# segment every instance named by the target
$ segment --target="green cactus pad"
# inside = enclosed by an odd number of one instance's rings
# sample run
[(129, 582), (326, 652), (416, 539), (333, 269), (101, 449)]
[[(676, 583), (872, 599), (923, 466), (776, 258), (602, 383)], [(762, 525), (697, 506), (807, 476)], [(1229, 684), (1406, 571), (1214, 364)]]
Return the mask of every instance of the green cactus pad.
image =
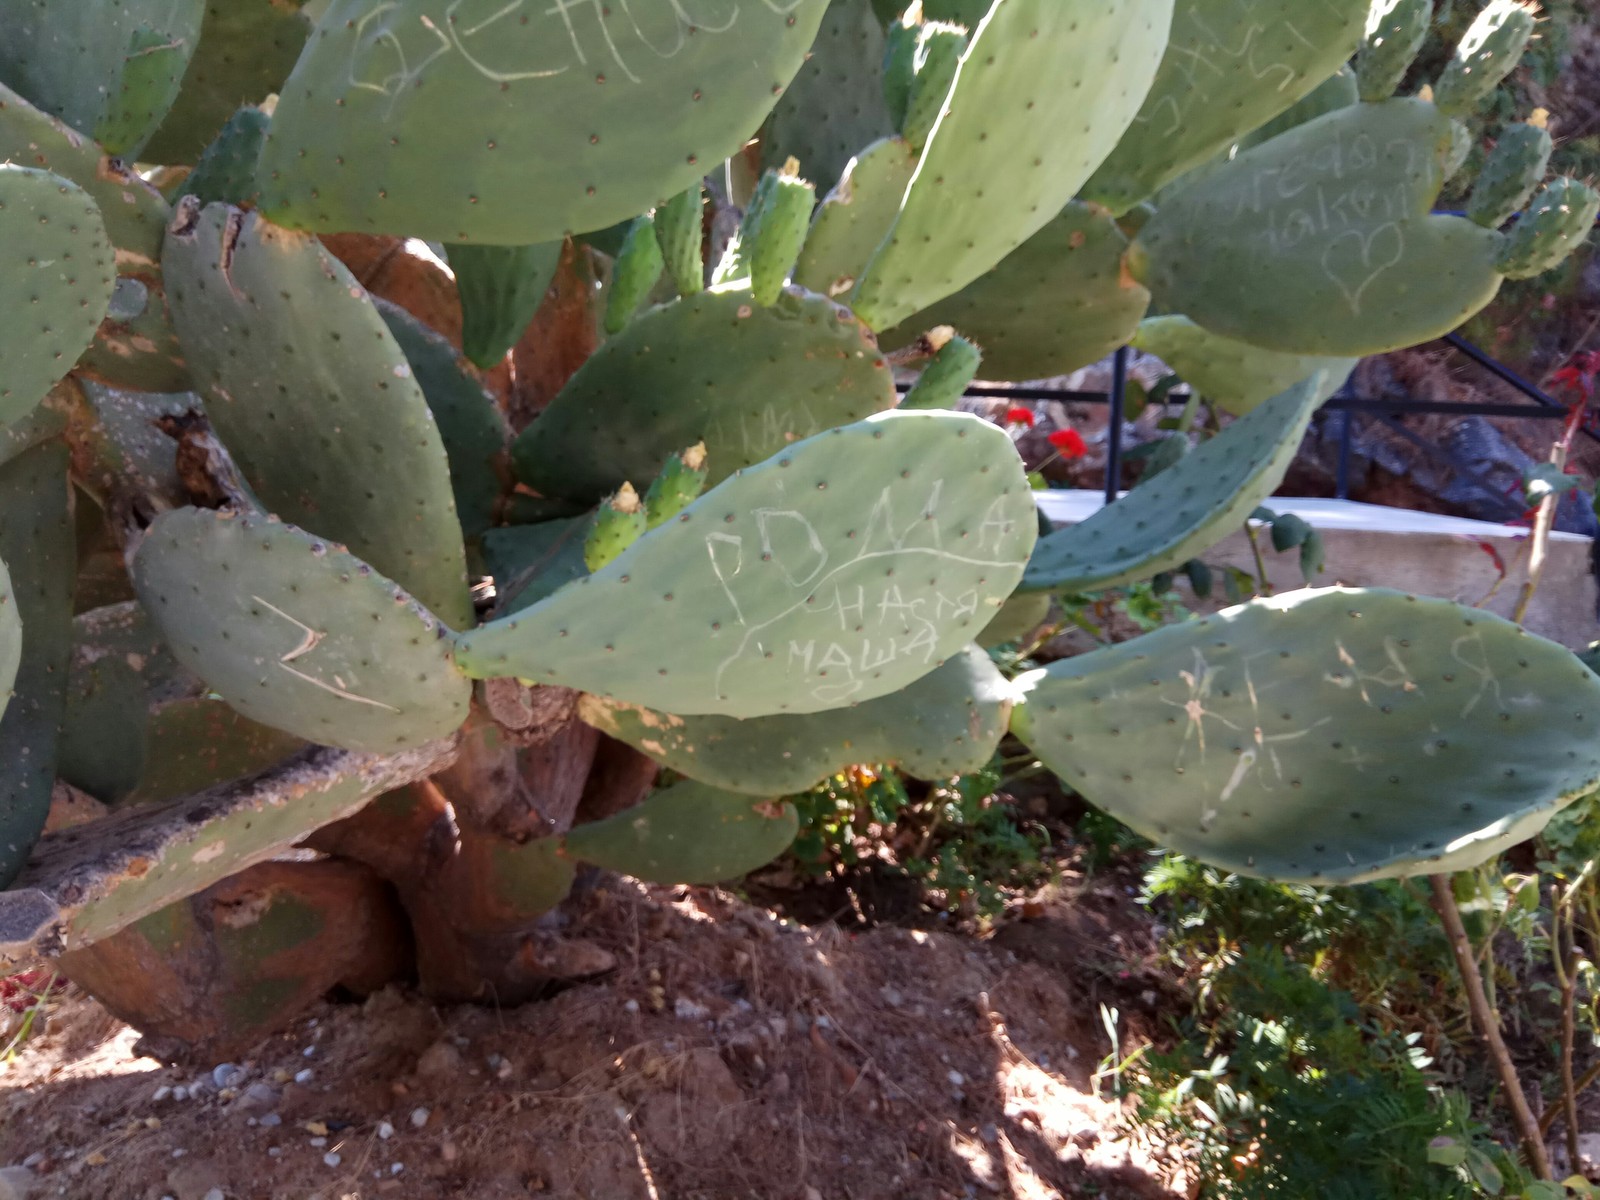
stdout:
[(1424, 100), (1399, 99), (1340, 110), (1305, 124), (1237, 158), (1170, 198), (1142, 230), (1128, 256), (1130, 269), (1166, 311), (1181, 312), (1216, 333), (1282, 352), (1355, 357), (1413, 345), (1449, 332), (1492, 300), (1502, 280), (1494, 265), (1500, 238), (1463, 218), (1429, 215), (1445, 178), (1452, 122)]
[(194, 31), (172, 33), (142, 25), (133, 31), (123, 61), (120, 82), (108, 97), (92, 135), (108, 152), (131, 162), (138, 160), (139, 153), (173, 105), (195, 46)]
[(1467, 215), (1477, 223), (1487, 228), (1500, 228), (1527, 203), (1544, 179), (1554, 148), (1553, 138), (1543, 126), (1529, 123), (1518, 123), (1506, 127), (1500, 134), (1477, 179), (1468, 204)]
[(875, 142), (849, 163), (843, 177), (817, 210), (793, 276), (795, 284), (822, 295), (840, 297), (851, 291), (889, 228), (893, 225), (917, 166), (917, 155), (905, 140), (897, 137)]
[(542, 494), (592, 503), (627, 480), (653, 480), (669, 455), (704, 440), (712, 484), (779, 451), (793, 441), (892, 407), (897, 402), (892, 375), (870, 332), (845, 309), (819, 296), (788, 290), (771, 306), (757, 306), (747, 290), (698, 293), (643, 313), (589, 358), (557, 397), (513, 445), (515, 465), (522, 481)]
[(1519, 62), (1535, 29), (1537, 8), (1526, 0), (1489, 0), (1461, 40), (1453, 57), (1446, 65), (1434, 88), (1434, 101), (1443, 113), (1453, 117), (1467, 117), (1483, 101), (1488, 98)]
[(955, 76), (968, 42), (968, 30), (962, 26), (929, 21), (918, 30), (914, 60), (915, 73), (908, 97), (906, 112), (901, 124), (901, 133), (910, 146), (920, 154), (945, 108)]
[[(857, 286), (851, 306), (872, 328), (887, 329), (983, 276), (1052, 220), (1104, 161), (1135, 118), (1165, 50), (1174, 0), (1002, 0), (974, 31), (949, 99), (950, 110), (929, 141), (898, 217)], [(1086, 97), (1093, 97), (1094, 121), (1084, 121)]]
[(654, 289), (665, 268), (664, 256), (655, 233), (653, 217), (647, 214), (636, 218), (630, 226), (615, 261), (607, 293), (603, 324), (604, 331), (609, 335), (619, 334)]
[(5, 710), (9, 703), (21, 659), (22, 643), (22, 621), (17, 600), (4, 562), (0, 560), (0, 721), (3, 721)]
[(199, 39), (176, 102), (142, 152), (149, 162), (175, 164), (195, 162), (240, 106), (261, 104), (269, 95), (279, 94), (312, 29), (300, 0), (206, 0)]
[(1565, 177), (1554, 180), (1540, 190), (1516, 224), (1504, 238), (1496, 262), (1498, 269), (1508, 277), (1516, 279), (1532, 278), (1556, 267), (1592, 235), (1600, 209), (1600, 194), (1586, 184)]
[(184, 508), (160, 516), (141, 544), (132, 567), (139, 598), (178, 659), (245, 716), (315, 742), (357, 750), (395, 752), (451, 733), (466, 717), (471, 687), (450, 662), (450, 645), (438, 620), (399, 587), (344, 550), (274, 519)]
[(302, 749), (302, 740), (249, 720), (210, 695), (198, 679), (180, 665), (138, 603), (127, 602), (81, 614), (73, 622), (73, 648), (59, 751), (58, 774), (70, 784), (109, 804), (154, 803), (192, 793), (257, 772)]
[(584, 721), (631, 745), (680, 774), (715, 787), (762, 797), (800, 793), (849, 765), (891, 763), (917, 779), (938, 780), (983, 768), (989, 761), (1006, 730), (1012, 699), (1011, 686), (981, 649), (969, 646), (931, 673), (898, 692), (848, 708), (807, 715), (780, 715), (748, 720), (715, 716), (682, 717), (585, 697), (579, 708)]
[(81, 188), (47, 171), (0, 164), (0, 311), (8, 315), (0, 340), (0, 427), (12, 423), (32, 410), (90, 344), (111, 300), (115, 258), (95, 203)]
[(566, 4), (526, 11), (518, 4), (461, 15), (445, 0), (401, 0), (375, 8), (368, 0), (338, 0), (327, 10), (284, 88), (261, 164), (262, 210), (276, 222), (300, 228), (390, 233), (444, 241), (520, 245), (557, 240), (566, 234), (606, 228), (680, 192), (737, 151), (761, 124), (801, 65), (825, 13), (827, 0), (778, 0), (721, 8), (715, 17), (693, 24), (681, 4), (612, 4), (574, 15)]
[(1243, 415), (1322, 370), (1336, 390), (1356, 367), (1357, 359), (1291, 355), (1263, 349), (1209, 332), (1181, 315), (1148, 318), (1140, 324), (1132, 345), (1159, 358), (1210, 402), (1235, 415)]
[(1024, 591), (1090, 592), (1120, 586), (1177, 568), (1242, 527), (1250, 515), (1277, 487), (1297, 453), (1311, 417), (1344, 380), (1322, 371), (1250, 413), (1120, 500), (1083, 522), (1040, 539), (1021, 586)]
[(233, 115), (204, 152), (195, 168), (184, 181), (180, 195), (193, 195), (203, 204), (218, 202), (239, 205), (252, 201), (256, 192), (255, 165), (270, 125), (270, 117), (259, 108), (245, 107)]
[(1365, 38), (1358, 61), (1359, 94), (1362, 101), (1376, 103), (1389, 99), (1395, 94), (1426, 40), (1434, 15), (1433, 0), (1373, 0), (1368, 17)]
[(1118, 216), (1155, 195), (1161, 188), (1285, 111), (1341, 69), (1360, 43), (1370, 0), (1336, 0), (1308, 5), (1302, 0), (1176, 0), (1165, 57), (1133, 125), (1083, 190), (1080, 199), (1106, 207)]
[(544, 299), (560, 262), (563, 246), (560, 240), (524, 246), (485, 246), (457, 245), (448, 250), (449, 265), (454, 273), (462, 311), (462, 348), (468, 359), (486, 370), (498, 364), (524, 333)]
[(684, 781), (651, 794), (642, 804), (601, 821), (576, 827), (563, 838), (563, 851), (567, 856), (654, 883), (710, 884), (736, 878), (771, 862), (787, 849), (798, 832), (798, 817), (792, 805), (776, 800), (761, 800), (720, 790), (692, 781)]
[(1052, 607), (1052, 596), (1046, 592), (1020, 593), (1011, 598), (979, 636), (976, 642), (985, 649), (1019, 642), (1039, 629), (1048, 618)]
[(450, 340), (430, 329), (405, 310), (382, 299), (375, 299), (376, 307), (406, 359), (429, 407), (448, 458), (457, 514), (463, 535), (470, 541), (476, 539), (498, 522), (500, 510), (510, 486), (510, 426), (495, 400), (462, 363)]
[(458, 638), (458, 662), (474, 676), (516, 675), (678, 714), (714, 713), (742, 717), (821, 711), (891, 693), (922, 677), (973, 639), (1015, 589), (1038, 531), (1031, 495), (1013, 444), (1000, 429), (967, 414), (890, 412), (812, 437), (720, 484), (668, 525), (647, 534), (602, 571), (527, 610)]
[(177, 442), (160, 428), (164, 421), (178, 419), (201, 408), (199, 397), (190, 394), (154, 394), (113, 389), (87, 380), (80, 385), (69, 379), (57, 394), (72, 398), (73, 390), (81, 385), (81, 402), (73, 402), (74, 481), (107, 508), (135, 497), (155, 511), (185, 505), (189, 501), (177, 468)]
[(0, 721), (0, 888), (9, 884), (21, 868), (47, 817), (55, 774), (58, 733), (63, 706), (71, 635), (71, 601), (76, 568), (76, 544), (69, 502), (68, 451), (63, 442), (49, 439), (22, 451), (0, 466), (0, 558), (9, 568), (15, 616), (20, 618), (24, 639), (9, 702)]
[(0, 468), (36, 447), (61, 436), (66, 432), (68, 424), (64, 406), (57, 406), (53, 402), (35, 408), (28, 415), (9, 425), (0, 425)]
[(932, 340), (935, 335), (946, 340), (937, 349), (902, 402), (902, 409), (954, 408), (975, 379), (983, 361), (982, 351), (973, 343), (943, 327), (927, 335)]
[(931, 326), (953, 327), (982, 347), (984, 378), (1002, 381), (1033, 380), (1061, 375), (1098, 361), (1129, 341), (1149, 306), (1150, 294), (1122, 270), (1122, 257), (1128, 241), (1106, 213), (1073, 203), (995, 268), (963, 290), (921, 312), (899, 327), (884, 332), (879, 341), (889, 351), (909, 343)]
[(1478, 609), (1391, 592), (1326, 589), (1292, 593), (1173, 626), (1117, 647), (1059, 662), (1017, 681), (1027, 698), (1013, 716), (1012, 729), (1069, 785), (1134, 829), (1192, 858), (1232, 871), (1286, 881), (1341, 883), (1467, 868), (1535, 834), (1559, 807), (1600, 784), (1600, 755), (1592, 729), (1600, 719), (1600, 681), (1566, 650)]
[(589, 575), (583, 553), (592, 518), (586, 516), (490, 530), (483, 538), (483, 552), (487, 569), (497, 588), (496, 614), (502, 616), (520, 611), (542, 600), (567, 584)]
[(128, 168), (63, 123), (32, 107), (21, 97), (0, 84), (0, 163), (13, 162), (52, 172), (78, 185), (95, 201), (114, 249), (118, 276), (111, 305), (95, 341), (78, 364), (88, 374), (111, 384), (151, 391), (179, 391), (189, 386), (160, 285), (160, 252), (170, 209), (159, 193)]
[[(29, 0), (0, 6), (0, 76), (39, 107), (84, 134), (97, 138), (106, 132), (126, 136), (126, 144), (110, 147), (113, 153), (134, 153), (165, 114), (198, 40), (204, 0), (122, 0), (111, 4), (74, 0)], [(169, 43), (172, 51), (158, 50)]]
[(705, 194), (703, 184), (697, 182), (688, 189), (658, 207), (655, 214), (655, 230), (667, 270), (681, 296), (693, 295), (704, 289), (703, 215)]
[(791, 156), (798, 159), (807, 177), (824, 189), (832, 187), (859, 149), (895, 131), (883, 94), (884, 32), (868, 0), (831, 0), (804, 65), (777, 104), (761, 136), (763, 167), (778, 168)]
[(472, 622), (463, 544), (444, 444), (411, 368), (363, 288), (313, 237), (278, 229), (257, 216), (214, 204), (177, 226), (167, 241), (164, 259), (174, 313), (209, 419), (261, 499), (275, 513), (345, 545), (383, 574), (398, 581), (449, 624), (459, 627)]

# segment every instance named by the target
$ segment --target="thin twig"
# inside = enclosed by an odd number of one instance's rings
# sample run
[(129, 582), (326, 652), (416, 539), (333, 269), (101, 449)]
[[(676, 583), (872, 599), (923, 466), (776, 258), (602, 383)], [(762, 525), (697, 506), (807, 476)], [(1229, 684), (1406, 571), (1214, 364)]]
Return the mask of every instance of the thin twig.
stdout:
[[(1577, 1090), (1574, 1083), (1573, 1062), (1575, 1034), (1576, 962), (1568, 961), (1568, 946), (1573, 943), (1573, 918), (1560, 885), (1553, 884), (1551, 890), (1552, 923), (1551, 936), (1553, 970), (1559, 990), (1560, 1018), (1560, 1071), (1562, 1090), (1560, 1109), (1565, 1115), (1567, 1145), (1570, 1164), (1579, 1163)], [(1558, 1106), (1552, 1106), (1551, 1111), (1556, 1111)]]
[(1498, 1025), (1490, 1008), (1474, 953), (1456, 904), (1449, 875), (1430, 876), (1434, 906), (1446, 933), (1467, 995), (1470, 1012), (1497, 1072), (1530, 1166), (1539, 1180), (1553, 1179), (1546, 1147)]
[[(1512, 615), (1512, 621), (1522, 624), (1541, 581), (1547, 561), (1549, 542), (1556, 515), (1562, 496), (1561, 492), (1553, 492), (1540, 503), (1535, 520), (1527, 574)], [(1571, 446), (1585, 411), (1585, 406), (1581, 403), (1573, 405), (1571, 413), (1563, 426), (1562, 434), (1551, 450), (1550, 463), (1560, 472), (1564, 471), (1570, 456)]]
[(1245, 529), (1254, 559), (1258, 584), (1262, 596), (1270, 598), (1273, 594), (1273, 590), (1267, 574), (1263, 556), (1259, 544), (1257, 532), (1252, 523), (1247, 521)]

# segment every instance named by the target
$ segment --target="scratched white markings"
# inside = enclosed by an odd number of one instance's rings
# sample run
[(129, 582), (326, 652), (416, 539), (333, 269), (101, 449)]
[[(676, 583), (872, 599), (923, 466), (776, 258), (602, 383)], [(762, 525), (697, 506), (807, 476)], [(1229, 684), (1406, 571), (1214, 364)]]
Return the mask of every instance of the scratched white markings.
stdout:
[(741, 411), (735, 414), (720, 414), (707, 426), (706, 435), (712, 458), (716, 457), (715, 448), (734, 445), (746, 459), (765, 457), (786, 442), (808, 437), (828, 427), (821, 424), (807, 399), (801, 398), (792, 402), (763, 404), (756, 411)]
[[(455, 0), (450, 0), (437, 20), (400, 0), (384, 0), (365, 11), (355, 23), (356, 41), (347, 76), (352, 87), (378, 92), (394, 101), (440, 60), (454, 55), (489, 82), (500, 83), (555, 77), (579, 67), (603, 74), (615, 70), (628, 82), (641, 83), (650, 58), (665, 60), (678, 56), (692, 37), (732, 32), (745, 10), (758, 7), (784, 17), (807, 0)], [(509, 53), (516, 53), (517, 62), (499, 61)]]
[(1292, 775), (1285, 767), (1277, 749), (1284, 744), (1302, 740), (1334, 719), (1330, 716), (1321, 717), (1309, 725), (1276, 733), (1267, 733), (1267, 719), (1262, 712), (1262, 695), (1288, 683), (1284, 678), (1258, 686), (1250, 664), (1257, 659), (1276, 659), (1276, 654), (1261, 652), (1245, 657), (1240, 666), (1249, 707), (1247, 724), (1236, 723), (1210, 707), (1220, 674), (1198, 647), (1193, 650), (1193, 669), (1180, 669), (1178, 675), (1187, 690), (1182, 699), (1160, 698), (1163, 704), (1182, 710), (1187, 721), (1174, 764), (1180, 774), (1186, 767), (1192, 744), (1201, 765), (1208, 758), (1207, 720), (1248, 739), (1248, 745), (1229, 745), (1236, 758), (1235, 764), (1216, 801), (1202, 797), (1199, 828), (1207, 833), (1222, 809), (1254, 773), (1255, 783), (1267, 794), (1288, 783)]
[[(742, 535), (716, 531), (704, 537), (712, 572), (734, 610), (740, 629), (737, 644), (720, 662), (713, 681), (715, 695), (724, 696), (723, 678), (744, 661), (773, 662), (781, 673), (806, 679), (812, 697), (825, 704), (843, 704), (866, 689), (869, 675), (904, 659), (935, 666), (943, 631), (962, 620), (983, 624), (990, 614), (979, 614), (986, 597), (977, 584), (949, 594), (927, 581), (923, 571), (940, 564), (1018, 570), (1024, 562), (963, 554), (947, 549), (938, 509), (945, 482), (935, 480), (910, 513), (903, 494), (884, 486), (862, 528), (844, 552), (828, 547), (810, 520), (798, 510), (771, 508), (756, 509), (754, 545)], [(977, 553), (997, 552), (1018, 525), (998, 500), (977, 534)], [(745, 614), (756, 608), (740, 590), (770, 591), (773, 571), (779, 572), (793, 600), (763, 620), (752, 623)], [(775, 627), (782, 627), (781, 641), (768, 644), (767, 635)]]
[(348, 690), (345, 680), (335, 674), (332, 684), (311, 675), (290, 664), (302, 658), (316, 648), (326, 636), (323, 631), (318, 631), (258, 596), (252, 595), (251, 599), (299, 630), (303, 636), (298, 644), (279, 658), (277, 666), (292, 676), (342, 699), (396, 713), (401, 710), (392, 706), (357, 694)]

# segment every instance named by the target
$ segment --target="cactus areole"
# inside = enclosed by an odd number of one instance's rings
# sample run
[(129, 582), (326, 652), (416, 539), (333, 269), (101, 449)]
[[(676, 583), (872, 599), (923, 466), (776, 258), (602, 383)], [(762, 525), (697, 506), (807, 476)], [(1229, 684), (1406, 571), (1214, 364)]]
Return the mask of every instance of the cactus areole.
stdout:
[[(357, 991), (403, 975), (437, 999), (524, 1001), (575, 975), (545, 950), (582, 869), (694, 884), (735, 877), (780, 855), (797, 833), (793, 793), (862, 764), (939, 781), (986, 766), (1009, 733), (1085, 797), (1153, 839), (1229, 870), (1331, 883), (1484, 862), (1596, 783), (1600, 683), (1566, 650), (1450, 602), (1332, 588), (1253, 603), (1010, 679), (992, 646), (1033, 636), (1058, 594), (1116, 589), (1194, 564), (1274, 493), (1311, 419), (1361, 356), (1433, 338), (1488, 303), (1504, 280), (1555, 268), (1587, 237), (1600, 201), (1584, 182), (1545, 178), (1552, 143), (1537, 112), (1503, 130), (1460, 218), (1433, 213), (1441, 187), (1464, 163), (1465, 117), (1522, 54), (1533, 16), (1515, 0), (1491, 2), (1432, 88), (1397, 97), (1431, 8), (1420, 0), (993, 0), (897, 5), (879, 0), (318, 0), (0, 0), (0, 816), (0, 961), (45, 957), (175, 1054), (242, 1053), (334, 984)], [(1136, 339), (1236, 420), (1090, 522), (1042, 535), (1030, 485), (1009, 430), (955, 409), (971, 381), (1063, 374)], [(53, 795), (71, 786), (103, 805), (103, 816), (43, 835)], [(393, 952), (357, 957), (347, 915)], [(1085, 446), (1066, 429), (1050, 439), (1069, 458)]]

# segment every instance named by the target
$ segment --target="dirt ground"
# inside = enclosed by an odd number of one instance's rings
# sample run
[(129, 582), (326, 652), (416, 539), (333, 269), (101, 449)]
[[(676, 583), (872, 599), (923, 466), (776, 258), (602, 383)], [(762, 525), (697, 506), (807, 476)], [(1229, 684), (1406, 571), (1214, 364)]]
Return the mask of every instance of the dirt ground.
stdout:
[(852, 935), (832, 925), (804, 928), (720, 891), (604, 882), (584, 901), (583, 933), (618, 956), (617, 971), (519, 1010), (439, 1006), (392, 988), (361, 1003), (330, 1004), (237, 1063), (170, 1068), (134, 1054), (136, 1035), (82, 997), (67, 997), (0, 1075), (0, 1162), (37, 1197), (83, 1200), (327, 1200), (566, 1197), (594, 1200), (833, 1200), (1102, 1197), (1140, 1200), (1188, 1195), (1178, 1157), (1130, 1137), (1109, 1080), (1092, 1078), (1112, 1050), (1100, 1006), (1117, 1009), (1123, 1054), (1155, 1024), (1163, 999), (1148, 920), (1116, 877), (1068, 878), (988, 940), (885, 927)]

